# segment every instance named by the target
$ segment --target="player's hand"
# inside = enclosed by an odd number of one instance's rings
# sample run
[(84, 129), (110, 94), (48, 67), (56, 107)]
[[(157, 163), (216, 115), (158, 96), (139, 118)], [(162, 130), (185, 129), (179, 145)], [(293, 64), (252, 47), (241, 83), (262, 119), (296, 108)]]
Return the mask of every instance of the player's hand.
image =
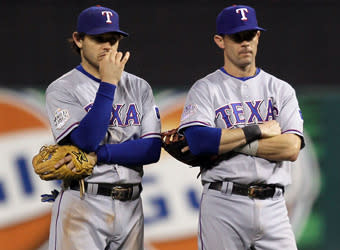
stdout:
[[(74, 164), (72, 160), (72, 156), (70, 155), (68, 155), (55, 164), (55, 169), (57, 169), (66, 164), (69, 169), (75, 172), (76, 172), (76, 169)], [(97, 156), (95, 152), (92, 152), (88, 154), (89, 161), (91, 162), (93, 160), (96, 164), (97, 160)]]
[(58, 169), (65, 164), (66, 164), (72, 171), (74, 167), (75, 167), (72, 161), (72, 156), (70, 155), (68, 155), (56, 163), (54, 167), (56, 168), (54, 169)]
[(106, 53), (104, 57), (99, 61), (99, 72), (101, 80), (101, 81), (117, 85), (121, 77), (121, 75), (128, 60), (130, 56), (130, 52), (126, 52), (124, 56), (122, 52), (118, 52), (113, 50), (110, 50), (110, 51)]
[(259, 124), (259, 127), (261, 131), (261, 138), (266, 138), (276, 136), (281, 134), (281, 130), (280, 126), (278, 122), (274, 120), (270, 120), (270, 121), (265, 122), (261, 124)]

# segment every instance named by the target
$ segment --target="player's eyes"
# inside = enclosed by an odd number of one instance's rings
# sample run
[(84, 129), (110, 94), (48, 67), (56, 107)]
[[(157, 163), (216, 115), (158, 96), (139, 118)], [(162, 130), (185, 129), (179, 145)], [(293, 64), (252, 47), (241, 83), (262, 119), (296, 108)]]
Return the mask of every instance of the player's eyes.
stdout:
[(251, 41), (255, 36), (257, 32), (257, 30), (248, 30), (250, 31), (245, 31), (237, 33), (228, 36), (232, 39), (230, 40), (232, 40), (237, 43), (240, 43), (244, 41)]
[(116, 43), (117, 42), (117, 38), (112, 36), (108, 36), (94, 35), (95, 36), (90, 36), (92, 40), (96, 41), (98, 43), (104, 43), (108, 42), (112, 45)]

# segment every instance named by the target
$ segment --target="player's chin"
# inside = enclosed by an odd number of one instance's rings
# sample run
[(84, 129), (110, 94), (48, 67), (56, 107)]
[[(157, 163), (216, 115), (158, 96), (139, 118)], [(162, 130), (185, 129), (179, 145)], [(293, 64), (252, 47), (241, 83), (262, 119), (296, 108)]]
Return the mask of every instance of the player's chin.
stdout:
[(251, 64), (253, 60), (251, 59), (253, 58), (241, 58), (243, 59), (239, 60), (239, 64), (241, 67), (245, 67)]

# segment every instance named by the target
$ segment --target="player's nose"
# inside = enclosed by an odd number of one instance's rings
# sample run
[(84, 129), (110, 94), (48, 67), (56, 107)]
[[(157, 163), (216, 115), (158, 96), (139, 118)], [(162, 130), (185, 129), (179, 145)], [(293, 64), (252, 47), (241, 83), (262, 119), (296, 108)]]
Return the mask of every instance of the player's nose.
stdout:
[(250, 42), (246, 41), (244, 41), (241, 43), (241, 47), (245, 48), (249, 48), (250, 46)]
[(113, 49), (113, 46), (108, 42), (104, 43), (103, 43), (101, 47), (102, 49), (103, 50), (108, 52), (109, 51)]

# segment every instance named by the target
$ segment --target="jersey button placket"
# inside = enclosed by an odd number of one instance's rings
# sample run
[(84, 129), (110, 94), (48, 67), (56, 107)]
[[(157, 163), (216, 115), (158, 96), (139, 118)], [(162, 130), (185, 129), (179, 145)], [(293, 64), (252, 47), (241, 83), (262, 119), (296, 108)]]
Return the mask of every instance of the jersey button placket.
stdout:
[(243, 101), (248, 100), (249, 98), (249, 91), (248, 84), (244, 83), (242, 83), (241, 88), (241, 93)]

